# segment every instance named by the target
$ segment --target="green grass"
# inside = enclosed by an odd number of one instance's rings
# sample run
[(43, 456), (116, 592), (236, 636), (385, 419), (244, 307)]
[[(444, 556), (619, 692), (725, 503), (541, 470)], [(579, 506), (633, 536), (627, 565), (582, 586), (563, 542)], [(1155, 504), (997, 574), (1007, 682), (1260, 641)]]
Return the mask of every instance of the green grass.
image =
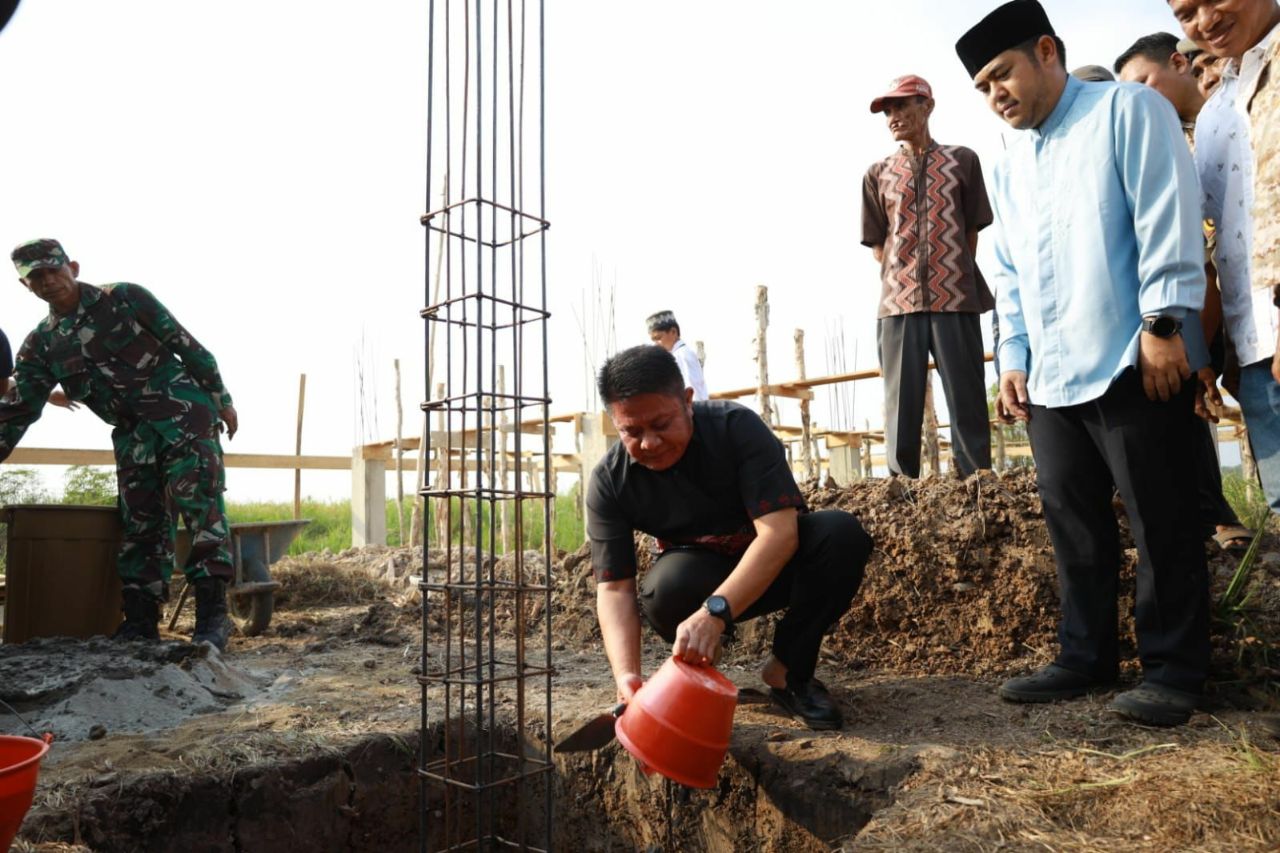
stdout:
[[(290, 548), (290, 555), (328, 549), (335, 552), (351, 547), (352, 528), (350, 502), (303, 500), (300, 514), (311, 521)], [(585, 540), (583, 521), (577, 516), (576, 501), (573, 495), (561, 495), (556, 498), (554, 514), (554, 546), (575, 551)], [(230, 522), (271, 521), (293, 519), (293, 503), (263, 502), (228, 502), (227, 511)], [(543, 530), (542, 507), (535, 501), (527, 501), (524, 510), (524, 548), (541, 548)], [(399, 519), (395, 499), (390, 499), (386, 505), (387, 545), (398, 545), (400, 541)], [(492, 520), (485, 506), (481, 513), (480, 534), (486, 548)], [(461, 518), (460, 502), (454, 498), (452, 533), (457, 537)], [(404, 519), (407, 526), (412, 518), (412, 498), (406, 498), (404, 504)], [(515, 507), (507, 506), (508, 528), (514, 530)], [(437, 546), (434, 516), (429, 531), (429, 545)], [(469, 526), (465, 545), (474, 545), (476, 530)], [(467, 501), (468, 508), (474, 515), (475, 501)]]
[[(44, 489), (40, 476), (32, 469), (10, 469), (0, 472), (0, 505), (28, 503), (56, 503), (113, 505), (116, 500), (114, 471), (106, 467), (75, 466), (67, 471), (62, 495), (51, 494)], [(352, 546), (351, 506), (349, 501), (323, 501), (307, 499), (302, 501), (301, 515), (310, 521), (290, 547), (289, 554), (299, 554), (327, 549), (337, 553)], [(553, 545), (572, 552), (585, 541), (584, 524), (578, 513), (576, 488), (570, 493), (555, 498)], [(291, 520), (294, 516), (292, 502), (227, 502), (227, 514), (231, 523)], [(523, 502), (524, 549), (542, 548), (543, 518), (541, 503), (535, 499)], [(386, 503), (387, 545), (397, 546), (400, 542), (400, 523), (395, 500)], [(485, 505), (480, 512), (480, 533), (483, 547), (487, 548), (491, 519), (489, 509)], [(462, 503), (454, 498), (452, 536), (458, 537)], [(0, 576), (4, 575), (5, 527), (0, 524)], [(413, 498), (404, 500), (404, 519), (406, 525), (411, 521)], [(514, 530), (515, 507), (507, 503), (508, 530)], [(464, 545), (473, 546), (476, 540), (476, 530), (469, 525)], [(434, 518), (429, 526), (429, 545), (437, 546)], [(468, 499), (469, 515), (475, 515), (476, 502)]]
[(1247, 525), (1257, 518), (1269, 518), (1268, 505), (1260, 485), (1255, 483), (1250, 496), (1245, 479), (1236, 471), (1223, 470), (1223, 494), (1241, 521)]

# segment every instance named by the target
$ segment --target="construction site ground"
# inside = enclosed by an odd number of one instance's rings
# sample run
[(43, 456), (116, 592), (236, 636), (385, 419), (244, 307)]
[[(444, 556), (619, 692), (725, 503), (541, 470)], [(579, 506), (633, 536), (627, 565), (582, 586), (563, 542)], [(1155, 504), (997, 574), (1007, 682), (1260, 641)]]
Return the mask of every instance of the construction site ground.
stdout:
[[(811, 732), (769, 704), (741, 704), (717, 789), (693, 792), (644, 774), (616, 742), (597, 753), (556, 756), (553, 847), (557, 850), (1272, 850), (1280, 846), (1280, 745), (1261, 730), (1257, 713), (1274, 700), (1273, 644), (1280, 635), (1280, 541), (1264, 536), (1244, 606), (1215, 624), (1213, 685), (1206, 710), (1178, 729), (1145, 728), (1108, 713), (1109, 694), (1054, 705), (1012, 706), (994, 696), (999, 680), (1051, 660), (1057, 614), (1055, 571), (1031, 474), (1021, 471), (959, 480), (867, 481), (844, 489), (807, 487), (811, 507), (846, 507), (861, 516), (877, 543), (860, 597), (826, 644), (818, 673), (841, 701), (848, 721), (841, 732)], [(417, 850), (420, 827), (416, 768), (420, 726), (421, 608), (410, 576), (421, 572), (422, 551), (368, 548), (285, 560), (272, 570), (283, 585), (275, 618), (265, 636), (236, 639), (225, 657), (182, 642), (184, 625), (162, 645), (52, 640), (0, 648), (0, 696), (56, 738), (16, 851)], [(595, 624), (589, 555), (582, 550), (556, 559), (553, 598), (553, 741), (610, 707), (615, 694)], [(761, 687), (755, 672), (767, 652), (770, 624), (758, 619), (729, 650), (721, 666), (741, 687)], [(1135, 554), (1126, 531), (1121, 610), (1128, 684), (1137, 681), (1130, 615)], [(548, 729), (535, 702), (522, 733), (510, 717), (505, 737), (536, 751)], [(1227, 587), (1239, 558), (1211, 551), (1215, 598)], [(648, 634), (645, 665), (652, 672), (668, 650)], [(440, 746), (439, 714), (429, 715), (428, 753)], [(2, 717), (0, 732), (24, 733), (13, 717)], [(429, 804), (427, 825), (442, 816)]]

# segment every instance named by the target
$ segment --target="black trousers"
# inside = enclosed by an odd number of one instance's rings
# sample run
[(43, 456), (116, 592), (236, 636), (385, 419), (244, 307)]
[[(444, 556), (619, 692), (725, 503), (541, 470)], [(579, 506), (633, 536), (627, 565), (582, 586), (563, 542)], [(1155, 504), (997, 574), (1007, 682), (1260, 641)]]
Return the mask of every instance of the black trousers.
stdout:
[[(788, 685), (799, 685), (812, 678), (824, 634), (846, 612), (861, 583), (873, 542), (854, 515), (842, 511), (830, 510), (799, 515), (799, 549), (759, 599), (734, 619), (739, 622), (780, 610), (786, 611), (777, 625), (772, 646), (773, 654), (788, 668)], [(639, 598), (643, 617), (666, 642), (674, 642), (677, 626), (695, 612), (737, 565), (737, 559), (706, 550), (681, 548), (664, 551), (641, 580)]]
[(1195, 447), (1197, 426), (1190, 382), (1169, 402), (1147, 400), (1137, 371), (1132, 368), (1120, 376), (1100, 399), (1059, 409), (1032, 405), (1029, 432), (1046, 522), (1054, 548), (1059, 577), (1062, 613), (1058, 665), (1105, 681), (1115, 678), (1118, 669), (1117, 602), (1120, 553), (1118, 527), (1112, 504), (1114, 490), (1118, 490), (1126, 508), (1138, 553), (1135, 619), (1140, 658), (1145, 680), (1198, 694), (1203, 687), (1209, 667), (1209, 591), (1198, 504)]
[(991, 469), (990, 430), (980, 318), (977, 313), (921, 312), (882, 318), (877, 322), (877, 340), (884, 384), (886, 457), (891, 472), (914, 478), (919, 476), (925, 386), (929, 380), (928, 367), (930, 352), (938, 368), (950, 417), (953, 463), (964, 477), (979, 469)]
[(1239, 519), (1223, 494), (1220, 463), (1214, 436), (1215, 425), (1203, 420), (1198, 432), (1195, 454), (1199, 492), (1199, 499), (1202, 536), (1206, 538), (1215, 534), (1218, 525), (1231, 526), (1240, 524)]

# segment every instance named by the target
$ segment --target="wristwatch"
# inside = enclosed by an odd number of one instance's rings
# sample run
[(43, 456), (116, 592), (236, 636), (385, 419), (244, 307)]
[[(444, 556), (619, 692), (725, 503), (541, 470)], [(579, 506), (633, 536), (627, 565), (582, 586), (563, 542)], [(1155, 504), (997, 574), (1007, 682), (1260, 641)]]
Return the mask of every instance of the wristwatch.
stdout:
[(705, 600), (703, 606), (709, 614), (718, 618), (724, 623), (726, 632), (733, 627), (734, 621), (729, 603), (725, 597), (718, 595), (712, 595)]
[(1169, 315), (1149, 315), (1142, 318), (1142, 331), (1164, 339), (1170, 338), (1179, 333), (1182, 327), (1182, 321)]

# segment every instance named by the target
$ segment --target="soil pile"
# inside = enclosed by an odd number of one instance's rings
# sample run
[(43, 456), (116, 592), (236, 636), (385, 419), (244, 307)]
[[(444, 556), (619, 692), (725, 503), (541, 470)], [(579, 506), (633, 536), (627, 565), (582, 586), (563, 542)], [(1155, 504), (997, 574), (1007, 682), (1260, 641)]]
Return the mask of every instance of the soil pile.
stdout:
[[(876, 544), (858, 598), (822, 649), (826, 665), (907, 674), (996, 676), (1050, 660), (1055, 650), (1059, 608), (1055, 562), (1032, 469), (1015, 469), (1003, 474), (981, 472), (963, 480), (945, 476), (912, 481), (899, 478), (865, 480), (846, 487), (810, 484), (803, 489), (811, 509), (840, 508), (856, 514)], [(1267, 664), (1269, 646), (1280, 636), (1280, 560), (1274, 535), (1264, 535), (1252, 580), (1242, 596), (1247, 604), (1233, 617), (1215, 619), (1215, 667), (1223, 680), (1274, 678), (1278, 673)], [(556, 635), (578, 645), (598, 642), (589, 547), (583, 546), (556, 566), (553, 605)], [(1135, 651), (1132, 614), (1137, 555), (1122, 504), (1115, 502), (1121, 542), (1121, 654), (1131, 659)], [(1241, 558), (1207, 546), (1214, 601), (1221, 599)], [(767, 654), (771, 630), (744, 630), (734, 657)], [(644, 571), (649, 555), (647, 540), (637, 536), (637, 551)]]
[[(876, 543), (859, 596), (826, 648), (826, 653), (847, 664), (901, 672), (987, 674), (1004, 670), (1009, 662), (1031, 653), (1047, 655), (1054, 648), (1058, 609), (1056, 570), (1033, 474), (1023, 469), (1001, 476), (986, 471), (964, 480), (950, 478), (865, 480), (846, 488), (811, 488), (806, 497), (812, 509), (839, 508), (857, 515)], [(1122, 519), (1123, 574), (1131, 576), (1135, 559), (1126, 523)], [(1132, 606), (1123, 601), (1121, 609), (1126, 614)]]

